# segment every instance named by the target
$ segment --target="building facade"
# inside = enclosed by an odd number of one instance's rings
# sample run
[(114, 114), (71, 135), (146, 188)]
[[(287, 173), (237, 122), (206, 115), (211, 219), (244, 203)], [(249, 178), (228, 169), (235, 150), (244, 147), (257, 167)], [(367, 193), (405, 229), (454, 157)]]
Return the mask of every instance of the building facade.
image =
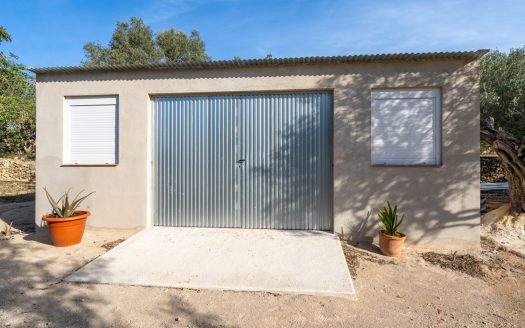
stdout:
[(58, 194), (72, 187), (72, 193), (83, 189), (96, 192), (82, 205), (93, 213), (88, 222), (89, 227), (139, 229), (152, 225), (284, 229), (327, 230), (343, 234), (353, 240), (366, 240), (376, 235), (379, 227), (376, 211), (389, 199), (408, 217), (400, 229), (408, 235), (407, 242), (453, 249), (479, 247), (479, 59), (486, 51), (473, 52), (409, 54), (224, 61), (202, 63), (85, 67), (33, 68), (37, 75), (36, 223), (50, 209), (42, 188)]

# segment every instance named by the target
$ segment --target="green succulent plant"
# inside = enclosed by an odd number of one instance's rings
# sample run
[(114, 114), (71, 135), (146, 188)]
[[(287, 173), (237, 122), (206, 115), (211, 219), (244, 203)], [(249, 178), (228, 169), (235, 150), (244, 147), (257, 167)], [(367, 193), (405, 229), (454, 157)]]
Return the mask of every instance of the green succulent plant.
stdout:
[(383, 208), (378, 209), (378, 216), (380, 220), (383, 224), (385, 229), (385, 233), (392, 236), (399, 237), (400, 235), (397, 229), (405, 219), (405, 213), (399, 219), (397, 212), (397, 205), (392, 206), (388, 200), (387, 203)]
[(46, 194), (47, 199), (52, 207), (52, 214), (59, 218), (65, 218), (72, 217), (75, 211), (81, 203), (83, 201), (92, 194), (95, 192), (91, 192), (84, 196), (80, 197), (84, 190), (80, 191), (73, 199), (71, 202), (69, 199), (69, 193), (70, 189), (68, 190), (57, 200), (54, 199), (47, 190), (46, 188), (43, 188)]

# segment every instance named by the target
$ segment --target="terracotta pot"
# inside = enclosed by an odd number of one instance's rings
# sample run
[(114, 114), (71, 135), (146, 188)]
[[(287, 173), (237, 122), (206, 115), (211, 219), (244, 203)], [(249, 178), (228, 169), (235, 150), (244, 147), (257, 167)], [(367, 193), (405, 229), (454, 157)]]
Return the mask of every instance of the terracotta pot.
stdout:
[(381, 230), (379, 233), (379, 246), (383, 254), (389, 256), (398, 256), (401, 252), (403, 248), (404, 242), (406, 238), (406, 234), (399, 233), (401, 237), (397, 237), (386, 234), (385, 230)]
[(75, 211), (75, 216), (67, 218), (57, 218), (52, 214), (47, 214), (42, 217), (42, 220), (47, 222), (52, 241), (55, 246), (60, 247), (75, 245), (81, 242), (84, 231), (87, 217), (92, 213), (85, 211)]

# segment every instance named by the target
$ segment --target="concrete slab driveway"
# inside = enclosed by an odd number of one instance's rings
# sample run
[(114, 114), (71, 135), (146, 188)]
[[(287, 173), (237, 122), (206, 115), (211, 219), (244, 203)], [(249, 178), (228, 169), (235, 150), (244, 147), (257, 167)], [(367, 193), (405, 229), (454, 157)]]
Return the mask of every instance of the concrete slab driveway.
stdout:
[(281, 292), (352, 297), (355, 293), (344, 256), (337, 237), (329, 233), (313, 231), (297, 231), (189, 228), (154, 227), (142, 231), (108, 252), (67, 277), (65, 281), (174, 287), (198, 289), (215, 289), (249, 291)]

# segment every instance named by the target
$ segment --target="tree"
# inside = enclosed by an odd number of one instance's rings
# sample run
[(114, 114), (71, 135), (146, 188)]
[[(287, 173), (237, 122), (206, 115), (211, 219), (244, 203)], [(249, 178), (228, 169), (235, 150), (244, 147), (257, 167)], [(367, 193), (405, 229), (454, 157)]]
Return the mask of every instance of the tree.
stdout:
[[(34, 85), (32, 77), (26, 72), (24, 65), (17, 63), (18, 57), (12, 53), (5, 55), (4, 52), (0, 51), (0, 96), (22, 96), (34, 94)], [(4, 27), (0, 25), (0, 47), (3, 42), (11, 42), (12, 38)]]
[(17, 97), (15, 96), (0, 96), (0, 152), (4, 154), (10, 153), (15, 154), (19, 154), (24, 153), (33, 155), (35, 150), (36, 124), (35, 119), (35, 100), (34, 96)]
[(132, 17), (129, 22), (117, 22), (108, 47), (104, 47), (99, 42), (93, 42), (87, 43), (84, 47), (85, 53), (88, 59), (82, 63), (87, 66), (94, 65), (109, 65), (132, 64), (144, 64), (160, 61), (160, 54), (153, 40), (153, 33), (150, 27), (145, 25), (141, 18)]
[(192, 62), (206, 61), (210, 59), (205, 52), (205, 43), (201, 40), (199, 32), (195, 30), (192, 31), (189, 37), (183, 32), (177, 31), (173, 28), (171, 28), (158, 34), (156, 38), (157, 45), (161, 51), (163, 61), (169, 63)]
[(509, 184), (509, 193), (512, 211), (518, 213), (525, 211), (525, 48), (510, 49), (509, 54), (498, 51), (494, 51), (481, 58), (480, 81), (481, 103), (481, 113), (482, 121), (480, 135), (481, 139), (490, 145), (499, 157), (505, 170), (506, 177)]
[(6, 27), (0, 26), (0, 44), (4, 41), (12, 42), (12, 39), (10, 35), (5, 28)]
[[(0, 153), (30, 153), (34, 152), (36, 130), (35, 121), (35, 99), (34, 80), (32, 76), (27, 73), (25, 66), (16, 62), (18, 57), (10, 52), (7, 56), (0, 50)], [(12, 38), (4, 27), (0, 26), (0, 45), (4, 42), (10, 42)]]
[(84, 45), (86, 60), (81, 63), (86, 66), (105, 65), (140, 64), (157, 63), (165, 62), (167, 63), (178, 62), (201, 61), (210, 60), (206, 54), (204, 41), (201, 40), (199, 32), (193, 29), (189, 37), (184, 32), (176, 31), (173, 27), (167, 30), (159, 33), (156, 37), (151, 28), (143, 23), (141, 18), (133, 17), (127, 22), (117, 22), (116, 26), (108, 46), (104, 46), (97, 42), (90, 42)]

